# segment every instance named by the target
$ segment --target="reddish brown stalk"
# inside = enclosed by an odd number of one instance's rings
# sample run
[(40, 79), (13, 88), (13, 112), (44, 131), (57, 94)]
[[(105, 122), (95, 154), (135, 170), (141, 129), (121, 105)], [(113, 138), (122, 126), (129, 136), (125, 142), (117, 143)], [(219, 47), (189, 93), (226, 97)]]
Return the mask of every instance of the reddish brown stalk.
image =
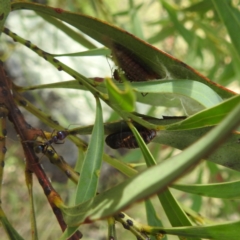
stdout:
[[(34, 152), (32, 140), (36, 139), (37, 136), (42, 136), (43, 132), (42, 130), (33, 128), (25, 121), (24, 117), (15, 102), (13, 97), (12, 90), (12, 85), (10, 80), (6, 76), (3, 69), (2, 62), (0, 62), (0, 104), (6, 107), (9, 111), (8, 116), (9, 120), (13, 123), (15, 129), (21, 140), (22, 145), (26, 159), (26, 167), (27, 171), (32, 172), (37, 176), (39, 182), (42, 187), (45, 194), (59, 223), (62, 230), (64, 231), (67, 226), (63, 218), (61, 211), (56, 204), (62, 202), (62, 201), (59, 195), (52, 186), (41, 166), (39, 163), (38, 158)], [(79, 232), (77, 232), (69, 239), (74, 240), (80, 239), (83, 235)]]

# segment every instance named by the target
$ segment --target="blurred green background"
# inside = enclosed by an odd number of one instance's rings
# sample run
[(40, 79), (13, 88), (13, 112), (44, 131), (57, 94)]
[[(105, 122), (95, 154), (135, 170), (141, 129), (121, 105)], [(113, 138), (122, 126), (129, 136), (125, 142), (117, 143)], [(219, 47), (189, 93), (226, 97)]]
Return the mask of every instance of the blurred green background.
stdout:
[[(75, 0), (52, 0), (47, 1), (33, 1), (79, 13), (87, 14), (113, 24), (129, 32), (181, 60), (211, 79), (239, 93), (240, 61), (231, 44), (226, 29), (217, 15), (210, 0), (173, 0), (169, 1), (153, 0), (91, 0), (87, 1)], [(24, 172), (24, 157), (17, 138), (9, 125), (8, 142), (8, 149), (4, 176), (2, 196), (2, 205), (13, 225), (25, 239), (30, 239), (30, 221), (27, 189), (25, 185)], [(74, 90), (43, 90), (29, 93), (25, 96), (45, 112), (49, 114), (66, 127), (88, 125), (94, 123), (95, 108), (92, 95), (88, 93)], [(23, 86), (54, 82), (71, 79), (68, 75), (58, 72), (46, 62), (24, 47), (14, 43), (6, 36), (2, 34), (0, 49), (1, 59), (6, 60), (6, 69), (11, 77), (15, 79), (16, 84)], [(8, 28), (50, 53), (66, 53), (84, 51), (84, 47), (79, 45), (31, 11), (18, 11), (10, 14), (6, 24)], [(173, 190), (173, 192), (180, 202), (214, 221), (239, 219), (239, 215), (237, 211), (240, 206), (238, 202), (199, 197)], [(35, 178), (34, 189), (38, 228), (40, 239), (58, 239), (61, 231), (41, 189)], [(63, 57), (63, 61), (88, 77), (112, 77), (113, 65), (110, 60), (105, 57), (79, 57), (75, 58)], [(219, 182), (236, 179), (237, 175), (234, 171), (221, 167), (209, 162), (205, 162), (179, 181), (183, 183), (202, 183)], [(53, 182), (54, 186), (65, 202), (72, 202), (75, 186), (67, 181), (63, 174), (48, 162), (44, 157), (40, 156), (41, 160)], [(85, 239), (106, 239), (107, 233), (107, 222), (99, 221), (88, 226), (80, 227)], [(102, 173), (99, 190), (103, 191), (122, 181), (124, 177), (105, 163)], [(136, 107), (143, 113), (158, 117), (165, 115), (171, 116), (184, 114), (181, 109), (157, 107), (148, 107), (140, 104)], [(126, 162), (136, 163), (143, 162), (140, 150), (117, 151), (106, 148), (108, 153)], [(155, 157), (161, 161), (180, 151), (153, 143), (148, 146)], [(76, 162), (77, 154), (76, 149), (67, 141), (68, 147), (56, 146), (56, 150), (72, 165)], [(142, 223), (146, 222), (144, 204), (140, 203), (132, 207), (127, 213)], [(117, 120), (118, 116), (110, 110), (109, 106), (103, 105), (105, 122)], [(118, 223), (117, 227), (119, 239), (136, 239)], [(31, 125), (36, 126), (52, 131), (29, 114), (27, 119)], [(166, 226), (170, 226), (163, 211), (159, 211), (159, 216)], [(234, 0), (230, 3), (238, 12), (240, 8), (240, 1)], [(1, 239), (7, 239), (4, 230), (0, 228)], [(154, 205), (160, 209), (159, 203), (153, 198)], [(178, 239), (175, 237), (168, 237), (168, 239)], [(97, 46), (101, 45), (91, 40)], [(88, 141), (88, 135), (83, 138)]]

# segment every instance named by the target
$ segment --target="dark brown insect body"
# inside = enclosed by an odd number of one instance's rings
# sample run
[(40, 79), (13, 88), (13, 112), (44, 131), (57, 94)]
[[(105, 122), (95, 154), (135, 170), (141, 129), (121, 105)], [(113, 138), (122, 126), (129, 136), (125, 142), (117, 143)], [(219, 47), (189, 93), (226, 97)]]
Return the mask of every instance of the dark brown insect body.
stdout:
[(47, 149), (50, 146), (54, 143), (55, 144), (62, 144), (64, 139), (67, 137), (68, 133), (65, 131), (58, 131), (57, 130), (56, 135), (54, 135), (49, 139), (43, 142), (37, 143), (37, 144), (34, 149), (36, 153), (40, 153), (40, 152), (44, 153)]
[[(117, 44), (114, 44), (113, 47), (113, 52), (112, 50), (113, 57), (116, 63), (119, 67), (124, 73), (125, 77), (130, 81), (144, 81), (156, 79), (160, 79), (162, 77), (161, 76), (148, 67), (148, 66), (140, 61), (139, 57), (138, 57), (132, 52), (121, 45)], [(115, 79), (118, 80), (120, 79)]]
[[(110, 135), (106, 137), (105, 141), (107, 144), (109, 146), (114, 149), (122, 148), (126, 148), (130, 149), (137, 148), (139, 147), (135, 137), (131, 131), (125, 131), (121, 132), (118, 132), (111, 134)], [(152, 129), (142, 129), (137, 131), (139, 131), (139, 133), (147, 145), (156, 135), (156, 131)]]

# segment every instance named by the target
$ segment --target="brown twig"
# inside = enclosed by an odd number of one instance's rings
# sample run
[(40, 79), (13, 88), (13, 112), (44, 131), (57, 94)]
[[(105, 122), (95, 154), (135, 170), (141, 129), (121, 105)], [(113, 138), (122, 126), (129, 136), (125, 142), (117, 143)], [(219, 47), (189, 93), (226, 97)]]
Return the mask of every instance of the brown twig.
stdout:
[[(26, 159), (26, 169), (29, 171), (34, 173), (37, 177), (39, 182), (42, 187), (45, 194), (59, 223), (62, 230), (64, 231), (67, 226), (63, 219), (61, 211), (57, 206), (56, 203), (62, 202), (62, 201), (59, 195), (52, 186), (38, 161), (38, 158), (35, 153), (33, 149), (33, 145), (31, 141), (32, 140), (36, 139), (37, 136), (41, 136), (44, 132), (40, 129), (33, 128), (26, 122), (24, 117), (15, 102), (13, 97), (12, 90), (12, 86), (11, 81), (7, 78), (3, 69), (2, 62), (0, 62), (0, 105), (5, 106), (8, 110), (8, 119), (12, 122), (17, 133), (19, 135)], [(77, 232), (69, 239), (74, 240), (80, 239), (83, 235), (79, 232)]]

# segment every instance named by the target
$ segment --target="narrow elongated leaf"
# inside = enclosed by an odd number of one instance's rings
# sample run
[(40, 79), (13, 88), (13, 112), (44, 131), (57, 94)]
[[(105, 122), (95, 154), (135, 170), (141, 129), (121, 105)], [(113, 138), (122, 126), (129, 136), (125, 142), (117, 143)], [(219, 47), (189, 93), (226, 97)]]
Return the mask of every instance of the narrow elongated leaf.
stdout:
[(198, 212), (195, 211), (191, 208), (184, 206), (186, 205), (181, 205), (181, 206), (184, 210), (184, 211), (189, 217), (192, 221), (198, 225), (205, 225), (214, 224), (215, 222), (203, 216)]
[(134, 135), (141, 150), (145, 160), (146, 164), (148, 167), (156, 165), (156, 162), (154, 158), (146, 145), (146, 144), (137, 130), (133, 125), (133, 124), (130, 123), (129, 126)]
[(173, 8), (170, 4), (163, 0), (161, 0), (161, 2), (163, 6), (167, 11), (169, 16), (175, 27), (175, 28), (188, 44), (189, 45), (191, 45), (193, 41), (194, 37), (196, 37), (196, 35), (194, 35), (194, 33), (185, 28), (183, 24), (178, 20), (177, 16), (176, 12), (177, 13), (176, 9)]
[(240, 225), (240, 221), (234, 221), (236, 222), (231, 222), (220, 224), (211, 225), (205, 226), (183, 227), (179, 228), (175, 227), (176, 228), (154, 228), (156, 229), (151, 232), (156, 233), (161, 233), (177, 235), (184, 236), (188, 239), (188, 237), (196, 237), (206, 239), (225, 240), (227, 239), (236, 240), (240, 239), (240, 230), (239, 232)]
[[(177, 201), (171, 193), (168, 187), (162, 194), (158, 194), (158, 197), (161, 203), (170, 222), (173, 227), (180, 226), (192, 226), (192, 224), (191, 222), (184, 211), (178, 203)], [(196, 240), (198, 239), (193, 239)]]
[(158, 215), (151, 201), (152, 200), (147, 199), (145, 202), (146, 213), (147, 217), (148, 225), (153, 226), (163, 226), (159, 216)]
[[(158, 195), (158, 197), (161, 203), (170, 222), (172, 226), (191, 226), (191, 222), (190, 221), (175, 199), (168, 188), (166, 188), (164, 192)], [(130, 127), (134, 134), (144, 157), (147, 165), (148, 167), (156, 165), (156, 162), (140, 135), (136, 129), (131, 125), (130, 126)]]
[(9, 237), (9, 239), (18, 240), (23, 240), (23, 239), (13, 227), (8, 220), (6, 216), (1, 207), (0, 208), (0, 221), (2, 226), (5, 230), (7, 234)]
[(193, 129), (211, 126), (218, 124), (225, 116), (231, 112), (231, 110), (239, 104), (240, 104), (240, 95), (238, 95), (230, 99), (216, 106), (202, 111), (180, 122), (174, 124), (167, 127), (168, 130), (184, 130)]
[(144, 65), (148, 69), (150, 69), (160, 76), (161, 79), (193, 79), (207, 85), (217, 92), (221, 97), (226, 98), (233, 96), (235, 93), (211, 81), (184, 63), (160, 50), (157, 49), (128, 33), (107, 23), (88, 16), (68, 12), (61, 9), (52, 8), (36, 4), (28, 3), (12, 3), (12, 10), (22, 9), (29, 9), (55, 17), (66, 22), (82, 31), (86, 34), (113, 50), (114, 50), (114, 44), (119, 44), (134, 54)]
[[(203, 136), (208, 133), (211, 129), (211, 127), (206, 127), (202, 128), (189, 130), (171, 131), (162, 130), (158, 132), (157, 137), (153, 138), (153, 142), (166, 145), (171, 146), (175, 148), (183, 150)], [(208, 160), (221, 165), (235, 170), (240, 172), (240, 160), (239, 162), (240, 154), (239, 142), (240, 136), (240, 132), (234, 132), (228, 140), (219, 148), (213, 153), (207, 157), (207, 161)], [(26, 109), (42, 119), (42, 121), (46, 123), (56, 129), (63, 130), (57, 125), (52, 123), (47, 115), (43, 115), (41, 111), (34, 107), (31, 103), (24, 99), (27, 103)], [(125, 122), (120, 121), (120, 122), (111, 123), (105, 124), (105, 134), (110, 134), (128, 128)], [(163, 126), (169, 125), (175, 122), (182, 120), (183, 118), (160, 119), (154, 118), (150, 118), (143, 116), (148, 121), (153, 124)], [(91, 134), (93, 126), (88, 126), (75, 129), (73, 131), (84, 135)], [(81, 145), (81, 142), (73, 140), (77, 145)], [(71, 138), (76, 139), (72, 135)]]
[[(227, 141), (222, 144), (220, 148), (213, 152), (206, 158), (207, 160), (235, 170), (240, 172), (240, 163), (239, 159), (240, 155), (239, 141), (240, 137), (240, 132), (234, 132), (228, 139)], [(162, 144), (167, 145), (183, 150), (200, 138), (205, 138), (205, 136), (211, 129), (211, 127), (204, 128), (182, 131), (160, 131), (157, 137), (153, 139), (153, 141)]]
[[(191, 207), (189, 207), (193, 210), (191, 211), (195, 211), (195, 213), (194, 215), (198, 215), (197, 216), (197, 219), (196, 218), (196, 216), (194, 216), (188, 213), (186, 214), (190, 217), (193, 217), (195, 222), (196, 222), (196, 221), (200, 216), (196, 212), (200, 212), (202, 205), (203, 201), (201, 196), (195, 195), (193, 195), (190, 197), (192, 201)], [(203, 168), (199, 168), (201, 169), (198, 169), (197, 178), (195, 184), (199, 184), (202, 183), (203, 172)], [(214, 165), (218, 170), (218, 166), (216, 164), (212, 164), (210, 163), (207, 165)], [(184, 208), (185, 213), (186, 212), (186, 208)]]
[(0, 17), (1, 15), (0, 20), (0, 36), (4, 27), (4, 25), (9, 13), (10, 13), (11, 9), (11, 1), (9, 0), (0, 0)]
[(61, 236), (59, 240), (65, 240), (72, 236), (77, 230), (78, 228), (78, 226), (73, 226), (75, 227), (67, 227), (64, 232)]
[(38, 236), (37, 227), (36, 218), (34, 202), (33, 192), (33, 188), (32, 173), (26, 170), (25, 171), (25, 179), (28, 190), (29, 197), (30, 201), (31, 211), (31, 224), (32, 240), (38, 240)]
[[(232, 6), (231, 5), (230, 1), (222, 1), (212, 0), (213, 3), (220, 17), (225, 25), (230, 36), (232, 42), (235, 48), (237, 53), (238, 53), (238, 57), (240, 57), (240, 43), (239, 39), (240, 25), (240, 19), (236, 17)], [(240, 14), (240, 12), (237, 13)]]
[(79, 205), (72, 207), (61, 207), (65, 220), (69, 226), (76, 226), (84, 222), (92, 221), (112, 215), (117, 212), (135, 202), (143, 199), (157, 192), (163, 191), (166, 186), (185, 172), (186, 170), (195, 165), (203, 158), (219, 145), (239, 123), (240, 105), (238, 105), (221, 123), (197, 142), (180, 154), (158, 165), (152, 167), (134, 177), (103, 193)]
[(182, 106), (186, 113), (190, 115), (199, 111), (205, 108), (208, 108), (220, 103), (222, 100), (222, 98), (208, 86), (202, 83), (196, 81), (190, 80), (183, 80), (178, 79), (178, 80), (159, 81), (155, 81), (140, 83), (133, 83), (131, 84), (134, 90), (141, 93), (150, 93), (145, 96), (138, 94), (138, 101), (140, 102), (157, 106), (166, 106), (171, 107)]
[(73, 53), (59, 54), (50, 54), (56, 57), (67, 56), (73, 57), (90, 56), (103, 56), (110, 55), (111, 53), (111, 51), (109, 49), (105, 48), (95, 48), (97, 49), (93, 49), (86, 51)]
[(101, 105), (99, 99), (96, 99), (97, 104), (96, 117), (91, 139), (88, 148), (84, 161), (81, 171), (80, 178), (77, 186), (77, 190), (75, 202), (77, 204), (81, 203), (95, 196), (99, 177), (102, 160), (103, 152), (104, 138), (102, 112)]
[[(166, 188), (165, 191), (160, 194), (158, 194), (158, 197), (161, 203), (170, 222), (172, 226), (191, 226), (191, 222), (188, 218), (175, 199), (168, 188)], [(156, 165), (156, 162), (140, 135), (136, 129), (131, 125), (133, 124), (129, 124), (129, 126), (133, 132), (140, 147), (143, 155), (145, 159), (147, 166), (150, 167)]]
[(209, 197), (227, 199), (240, 198), (240, 181), (232, 181), (234, 182), (230, 182), (211, 184), (203, 184), (183, 185), (177, 184), (170, 186), (172, 187), (179, 190), (190, 193)]
[[(202, 83), (196, 81), (188, 80), (184, 80), (178, 79), (176, 80), (171, 80), (163, 81), (163, 80), (143, 82), (132, 82), (131, 85), (132, 89), (137, 92), (137, 101), (139, 102), (148, 104), (156, 106), (177, 107), (183, 107), (188, 113), (192, 114), (197, 112), (205, 108), (209, 108), (222, 102), (222, 98), (208, 86)], [(45, 84), (36, 86), (32, 86), (29, 88), (24, 88), (24, 90), (51, 88), (70, 88), (86, 90), (86, 89), (83, 85), (79, 85), (78, 81), (65, 81), (67, 82), (62, 82), (50, 84)], [(103, 83), (100, 84), (93, 81), (92, 82), (96, 85), (97, 89), (105, 93), (107, 92), (105, 84)], [(118, 83), (114, 83), (119, 89), (123, 90), (124, 86)]]
[(116, 169), (123, 173), (125, 175), (129, 177), (132, 177), (136, 175), (137, 173), (138, 172), (134, 169), (130, 167), (130, 166), (123, 162), (114, 158), (113, 158), (106, 154), (103, 155), (103, 160), (107, 163), (114, 167)]
[(79, 33), (79, 31), (77, 31), (61, 21), (55, 18), (45, 14), (38, 13), (38, 15), (44, 19), (44, 20), (53, 25), (58, 29), (65, 33), (67, 36), (79, 43), (83, 46), (89, 49), (93, 49), (97, 47), (96, 45), (95, 45), (88, 39), (84, 35)]
[[(152, 203), (148, 198), (146, 201), (145, 199), (145, 206), (146, 210), (147, 222), (149, 226), (163, 227), (162, 222), (159, 217)], [(166, 240), (168, 240), (167, 235), (166, 235), (161, 239)], [(153, 240), (158, 239), (156, 238), (152, 236), (151, 235), (150, 240)]]
[[(174, 147), (175, 148), (183, 150), (203, 136), (208, 133), (211, 129), (211, 127), (204, 127), (204, 128), (176, 131), (178, 130), (170, 131), (162, 130), (158, 132), (157, 137), (154, 138), (153, 141), (154, 142)], [(240, 160), (239, 162), (240, 154), (239, 142), (240, 136), (240, 132), (234, 132), (228, 140), (218, 149), (213, 153), (207, 157), (207, 161), (208, 160), (221, 165), (235, 170), (240, 172)], [(121, 121), (120, 122), (112, 123), (105, 124), (105, 133), (110, 134), (127, 128), (127, 124)], [(144, 116), (149, 122), (157, 125), (164, 126), (169, 125), (175, 122), (179, 122), (182, 118), (167, 119), (147, 118)], [(93, 126), (88, 126), (77, 129), (79, 130), (74, 129), (74, 132), (78, 131), (78, 134), (91, 134)], [(30, 102), (29, 102), (24, 99), (27, 103), (27, 110), (38, 116), (43, 112), (37, 110)], [(41, 115), (41, 119), (46, 122), (51, 126), (57, 129), (61, 130), (58, 125), (51, 125), (52, 123), (47, 116)], [(77, 142), (78, 145), (82, 143)], [(30, 108), (34, 108), (33, 110)]]
[(203, 12), (205, 13), (213, 7), (213, 5), (211, 1), (207, 0), (204, 0), (200, 1), (196, 3), (194, 3), (188, 7), (184, 9), (181, 10), (188, 11), (199, 12)]
[[(103, 138), (104, 134), (103, 129), (103, 125), (102, 110), (101, 105), (99, 99), (96, 98), (96, 118), (92, 134), (91, 140), (89, 144), (87, 152), (84, 159), (79, 180), (77, 187), (76, 192), (75, 204), (78, 204), (88, 200), (96, 195), (97, 188), (102, 160), (104, 142)], [(70, 227), (68, 226), (65, 230), (60, 239), (63, 240), (68, 238), (78, 230), (78, 226)]]
[(135, 96), (130, 86), (126, 81), (124, 84), (124, 91), (122, 91), (119, 89), (117, 87), (112, 81), (111, 79), (106, 79), (106, 88), (107, 86), (109, 98), (113, 105), (117, 106), (124, 111), (132, 112), (135, 108)]

